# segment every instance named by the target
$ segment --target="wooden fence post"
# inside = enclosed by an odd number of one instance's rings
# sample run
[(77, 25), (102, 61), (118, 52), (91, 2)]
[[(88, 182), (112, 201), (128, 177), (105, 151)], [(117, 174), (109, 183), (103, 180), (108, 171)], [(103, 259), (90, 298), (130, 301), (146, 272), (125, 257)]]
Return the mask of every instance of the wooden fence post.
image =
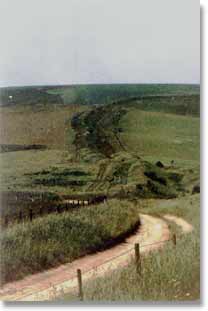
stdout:
[(23, 217), (22, 215), (22, 211), (20, 211), (19, 214), (19, 222), (21, 222)]
[(137, 274), (138, 272), (141, 276), (141, 263), (140, 248), (139, 243), (136, 243), (135, 246), (135, 258), (136, 268)]
[(29, 211), (29, 218), (32, 223), (33, 217), (33, 212), (31, 208)]
[(175, 247), (176, 245), (176, 236), (175, 232), (172, 236), (172, 240)]
[(8, 226), (9, 220), (8, 221), (8, 216), (5, 216), (5, 226)]
[(81, 301), (83, 301), (84, 298), (82, 284), (82, 277), (81, 270), (79, 269), (77, 269), (78, 286), (78, 295)]

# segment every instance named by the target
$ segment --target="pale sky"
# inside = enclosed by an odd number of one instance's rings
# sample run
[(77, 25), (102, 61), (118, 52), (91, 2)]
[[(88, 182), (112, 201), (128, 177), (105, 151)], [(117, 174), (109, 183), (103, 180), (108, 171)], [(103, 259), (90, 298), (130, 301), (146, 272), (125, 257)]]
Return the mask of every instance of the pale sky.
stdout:
[(200, 79), (200, 5), (199, 0), (0, 0), (0, 86), (57, 84), (92, 83), (199, 83)]

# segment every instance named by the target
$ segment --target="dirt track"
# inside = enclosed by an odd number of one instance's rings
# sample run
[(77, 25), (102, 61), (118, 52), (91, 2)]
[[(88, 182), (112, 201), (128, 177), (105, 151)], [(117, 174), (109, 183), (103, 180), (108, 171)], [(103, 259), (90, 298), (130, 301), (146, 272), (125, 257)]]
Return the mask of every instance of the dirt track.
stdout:
[(171, 215), (165, 215), (163, 218), (169, 221), (173, 221), (174, 222), (180, 227), (181, 227), (181, 228), (184, 233), (188, 233), (192, 231), (193, 230), (193, 226), (185, 221), (184, 219)]
[[(77, 281), (76, 272), (78, 268), (82, 270), (83, 278), (83, 282), (89, 279), (102, 275), (119, 267), (126, 266), (134, 254), (134, 244), (138, 242), (140, 246), (141, 253), (145, 253), (152, 250), (160, 248), (164, 245), (163, 241), (168, 240), (170, 235), (167, 223), (162, 219), (146, 215), (140, 215), (142, 224), (139, 230), (124, 242), (107, 250), (83, 257), (68, 264), (62, 265), (57, 268), (48, 270), (44, 272), (35, 274), (31, 276), (27, 277), (22, 280), (6, 284), (0, 291), (0, 299), (6, 301), (41, 301), (53, 299), (60, 294), (66, 293), (77, 289)], [(179, 224), (184, 232), (188, 232), (187, 228), (190, 225), (180, 218), (168, 215), (163, 218)]]

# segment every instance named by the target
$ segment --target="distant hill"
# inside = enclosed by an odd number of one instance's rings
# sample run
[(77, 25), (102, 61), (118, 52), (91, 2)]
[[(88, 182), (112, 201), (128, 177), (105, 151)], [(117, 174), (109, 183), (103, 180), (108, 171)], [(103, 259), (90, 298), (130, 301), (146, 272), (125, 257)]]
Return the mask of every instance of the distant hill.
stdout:
[(50, 94), (38, 87), (9, 87), (7, 88), (1, 88), (0, 91), (0, 105), (3, 106), (22, 104), (27, 105), (36, 105), (40, 104), (44, 105), (49, 104), (63, 104), (62, 96), (54, 94)]
[(200, 85), (164, 84), (103, 84), (101, 85), (73, 85), (51, 86), (38, 86), (8, 87), (0, 89), (0, 105), (23, 104), (35, 105), (38, 104), (74, 104), (89, 105), (111, 103), (126, 100), (143, 98), (147, 96), (164, 96), (199, 95), (200, 91)]

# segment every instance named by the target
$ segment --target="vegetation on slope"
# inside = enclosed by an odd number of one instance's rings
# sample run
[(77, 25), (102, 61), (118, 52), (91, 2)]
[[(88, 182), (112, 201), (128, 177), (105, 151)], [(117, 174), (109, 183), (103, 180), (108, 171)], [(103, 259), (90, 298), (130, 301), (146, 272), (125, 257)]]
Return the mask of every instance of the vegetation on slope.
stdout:
[[(168, 246), (163, 251), (153, 254), (143, 262), (143, 278), (137, 278), (133, 264), (122, 271), (116, 272), (110, 276), (97, 281), (85, 290), (86, 299), (116, 300), (149, 299), (197, 299), (199, 294), (199, 261), (198, 210), (199, 202), (182, 196), (200, 191), (199, 182), (199, 86), (157, 85), (107, 85), (103, 86), (38, 87), (33, 89), (30, 98), (29, 90), (7, 89), (7, 97), (14, 91), (13, 101), (17, 98), (18, 105), (7, 104), (0, 108), (2, 119), (1, 143), (10, 146), (45, 145), (47, 150), (27, 150), (0, 154), (2, 165), (2, 177), (1, 190), (11, 192), (15, 195), (21, 191), (33, 195), (41, 193), (46, 197), (51, 196), (55, 198), (61, 194), (76, 195), (106, 193), (111, 197), (120, 197), (122, 201), (110, 200), (109, 206), (101, 205), (84, 208), (72, 213), (68, 212), (61, 215), (52, 215), (36, 219), (31, 223), (18, 224), (5, 230), (2, 235), (4, 275), (4, 281), (20, 278), (26, 275), (70, 260), (101, 247), (124, 232), (133, 227), (138, 219), (138, 208), (124, 199), (139, 198), (145, 207), (141, 212), (160, 215), (167, 213), (179, 214), (194, 223), (195, 229), (192, 234), (178, 241), (176, 250)], [(159, 167), (155, 164), (159, 159), (165, 167)], [(159, 201), (155, 198), (165, 198), (170, 200)], [(74, 170), (83, 172), (77, 175)], [(189, 198), (199, 198), (195, 195)]]
[(6, 87), (0, 89), (0, 105), (2, 106), (23, 104), (28, 105), (41, 105), (54, 104), (58, 105), (63, 104), (63, 101), (60, 95), (56, 94), (50, 94), (40, 89), (42, 88), (34, 87), (11, 87), (6, 88)]
[(191, 95), (168, 95), (159, 96), (161, 95), (150, 96), (138, 97), (134, 99), (118, 101), (117, 104), (124, 106), (136, 108), (140, 110), (147, 111), (153, 111), (157, 112), (170, 113), (180, 115), (188, 115), (198, 117), (200, 116), (200, 94), (193, 94)]
[(105, 105), (94, 108), (88, 111), (77, 114), (72, 118), (71, 125), (75, 132), (75, 136), (74, 143), (76, 150), (76, 154), (80, 153), (80, 149), (85, 148), (89, 148), (93, 152), (100, 153), (106, 157), (110, 157), (110, 156), (118, 151), (125, 149), (120, 140), (119, 135), (122, 130), (119, 126), (119, 122), (126, 111), (124, 108), (119, 107), (115, 105)]
[(58, 215), (53, 214), (41, 218), (37, 218), (31, 223), (28, 222), (10, 227), (2, 232), (1, 237), (1, 262), (2, 282), (7, 282), (21, 278), (26, 275), (52, 267), (63, 263), (72, 261), (77, 258), (84, 255), (106, 247), (105, 246), (122, 239), (129, 233), (136, 229), (139, 223), (138, 206), (128, 201), (111, 200), (105, 203), (84, 208), (70, 213), (68, 212)]
[[(128, 99), (142, 98), (148, 96), (169, 96), (186, 95), (199, 94), (199, 85), (155, 84), (106, 84), (102, 85), (86, 85), (40, 86), (16, 87), (0, 88), (0, 99), (1, 105), (15, 104), (22, 103), (36, 105), (49, 103), (58, 105), (63, 104), (77, 104), (81, 105), (102, 104), (108, 104), (114, 102), (122, 101)], [(12, 95), (12, 98), (8, 97)]]
[(69, 86), (55, 87), (44, 88), (51, 94), (60, 94), (64, 100), (65, 104), (75, 103), (88, 105), (95, 104), (99, 105), (111, 103), (121, 101), (128, 99), (132, 99), (139, 98), (152, 95), (170, 95), (185, 95), (199, 94), (199, 85), (179, 85), (157, 84), (105, 84), (103, 85), (83, 85)]
[(43, 145), (50, 149), (65, 150), (72, 151), (73, 131), (70, 124), (73, 114), (84, 110), (87, 107), (83, 106), (75, 105), (54, 107), (53, 105), (47, 105), (45, 106), (40, 103), (38, 110), (36, 105), (29, 105), (26, 107), (23, 103), (14, 106), (0, 107), (1, 125), (0, 140), (1, 144), (10, 145)]
[(192, 116), (181, 116), (173, 114), (168, 114), (161, 112), (156, 112), (142, 111), (137, 108), (132, 107), (122, 119), (119, 125), (123, 130), (120, 138), (128, 151), (138, 154), (142, 157), (148, 157), (146, 156), (154, 157), (156, 161), (165, 159), (169, 161), (169, 165), (172, 160), (176, 163), (182, 160), (189, 160), (198, 162), (200, 157), (199, 155), (200, 147), (200, 119)]

